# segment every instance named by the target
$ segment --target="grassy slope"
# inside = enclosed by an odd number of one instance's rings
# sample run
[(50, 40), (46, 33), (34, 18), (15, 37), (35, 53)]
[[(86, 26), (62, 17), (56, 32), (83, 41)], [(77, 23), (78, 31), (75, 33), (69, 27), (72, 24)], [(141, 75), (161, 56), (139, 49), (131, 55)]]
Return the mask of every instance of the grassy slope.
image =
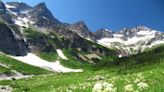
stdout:
[[(10, 69), (15, 70), (26, 75), (29, 74), (39, 75), (40, 74), (44, 74), (51, 73), (49, 71), (36, 67), (26, 64), (11, 58), (3, 54), (0, 54), (0, 63), (3, 64), (7, 65)], [(4, 68), (3, 70), (0, 70), (2, 72), (4, 72)]]
[(40, 53), (36, 53), (36, 55), (45, 60), (52, 62), (56, 61), (58, 56), (56, 52), (38, 52)]
[(38, 31), (32, 28), (27, 28), (29, 29), (24, 30), (24, 36), (26, 36), (26, 37), (30, 43), (32, 45), (38, 47), (39, 50), (34, 52), (36, 53), (36, 55), (48, 61), (53, 62), (57, 59), (58, 56), (56, 52), (56, 48), (62, 48), (61, 44), (59, 43), (61, 43), (59, 39), (54, 32), (44, 33)]
[[(82, 73), (57, 74), (44, 76), (36, 76), (30, 79), (24, 79), (13, 81), (0, 81), (0, 84), (5, 85), (9, 85), (14, 88), (14, 92), (20, 92), (24, 91), (35, 92), (66, 92), (66, 90), (72, 90), (72, 92), (91, 92), (94, 85), (97, 81), (98, 80), (93, 80), (95, 76), (99, 75), (105, 77), (103, 80), (104, 81), (114, 84), (115, 88), (116, 86), (118, 92), (123, 92), (125, 85), (130, 84), (132, 84), (135, 91), (137, 90), (140, 92), (162, 92), (164, 88), (164, 47), (162, 46), (148, 52), (146, 52), (142, 54), (128, 58), (123, 58), (116, 61), (116, 63), (111, 63), (110, 67), (105, 67), (98, 70), (89, 70)], [(138, 82), (135, 82), (136, 79), (140, 79), (140, 82), (144, 82), (148, 84), (149, 86), (148, 88), (142, 91), (139, 91), (139, 89), (137, 86)], [(108, 66), (110, 65), (105, 64)]]
[(4, 67), (0, 66), (0, 74), (12, 74), (12, 72), (10, 71), (11, 70)]

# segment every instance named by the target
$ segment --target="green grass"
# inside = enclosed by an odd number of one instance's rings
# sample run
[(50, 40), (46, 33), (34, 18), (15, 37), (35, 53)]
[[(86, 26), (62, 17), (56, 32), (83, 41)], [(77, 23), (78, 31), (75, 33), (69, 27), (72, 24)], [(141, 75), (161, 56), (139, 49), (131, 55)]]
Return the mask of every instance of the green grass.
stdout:
[(56, 61), (58, 56), (56, 52), (40, 52), (36, 54), (38, 56), (45, 60), (52, 62)]
[(0, 66), (0, 74), (12, 74), (11, 70), (4, 67)]
[[(124, 58), (111, 60), (111, 62), (105, 62), (103, 66), (99, 67), (97, 66), (99, 65), (90, 66), (91, 70), (88, 68), (84, 68), (85, 71), (81, 73), (71, 73), (61, 74), (63, 73), (57, 74), (39, 76), (35, 76), (31, 78), (27, 79), (14, 80), (10, 80), (0, 81), (0, 85), (8, 85), (12, 87), (13, 88), (13, 92), (20, 92), (24, 91), (33, 92), (68, 92), (69, 89), (73, 92), (92, 92), (92, 90), (94, 86), (97, 82), (107, 82), (112, 84), (117, 88), (117, 92), (124, 92), (125, 88), (125, 86), (129, 84), (133, 86), (133, 92), (163, 92), (164, 86), (164, 48), (163, 46), (161, 47), (155, 48), (149, 52), (145, 52), (141, 54), (130, 57), (126, 57)], [(140, 89), (137, 85), (142, 82), (148, 84), (148, 88), (141, 90)], [(72, 61), (72, 65), (70, 64), (73, 68), (76, 61), (76, 59), (71, 59), (71, 61), (63, 61), (61, 61), (65, 63), (68, 62), (68, 63), (64, 65), (68, 65)], [(64, 54), (68, 57), (70, 56), (69, 51), (63, 50)], [(101, 76), (101, 80), (97, 79), (97, 76)], [(108, 58), (104, 57), (105, 60), (108, 60)], [(84, 66), (86, 65), (85, 63)], [(140, 81), (135, 81), (138, 80)]]
[[(23, 74), (27, 75), (32, 74), (36, 75), (43, 74), (52, 73), (48, 71), (40, 68), (29, 65), (16, 60), (9, 57), (3, 54), (0, 54), (0, 63), (3, 64), (7, 65), (10, 69), (15, 70)], [(1, 69), (0, 71), (2, 71)]]
[[(86, 71), (82, 73), (78, 73), (58, 74), (41, 76), (36, 76), (29, 79), (22, 79), (14, 81), (0, 81), (0, 84), (3, 85), (10, 85), (15, 90), (12, 92), (20, 92), (24, 91), (33, 92), (67, 92), (65, 91), (69, 89), (73, 92), (92, 92), (92, 89), (95, 83), (99, 82), (98, 80), (94, 80), (94, 77), (98, 75), (101, 76), (102, 76), (106, 79), (100, 80), (105, 82), (112, 83), (116, 88), (117, 86), (117, 92), (123, 92), (124, 88), (127, 84), (131, 84), (134, 86), (134, 90), (139, 90), (139, 88), (137, 86), (138, 83), (134, 83), (136, 79), (139, 79), (141, 74), (144, 77), (139, 81), (142, 82), (146, 83), (149, 85), (148, 89), (143, 90), (138, 92), (162, 92), (162, 90), (164, 87), (164, 71), (163, 73), (164, 67), (164, 62), (163, 62), (159, 64), (156, 64), (152, 69), (152, 66), (148, 65), (149, 67), (149, 69), (144, 70), (140, 70), (140, 68), (138, 72), (130, 72), (127, 74), (117, 74), (120, 72), (119, 69), (109, 68), (104, 68), (100, 70), (92, 71)], [(121, 71), (129, 71), (125, 69)], [(161, 67), (158, 66), (161, 65)]]

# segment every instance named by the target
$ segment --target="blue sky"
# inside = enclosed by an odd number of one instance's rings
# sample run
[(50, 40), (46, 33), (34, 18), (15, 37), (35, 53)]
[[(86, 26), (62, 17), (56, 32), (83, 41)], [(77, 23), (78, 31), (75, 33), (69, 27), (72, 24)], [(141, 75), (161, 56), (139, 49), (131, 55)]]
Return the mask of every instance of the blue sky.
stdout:
[(125, 27), (132, 28), (136, 26), (142, 25), (155, 29), (162, 31), (164, 31), (164, 0), (2, 0), (7, 2), (12, 1), (18, 1), (25, 2), (32, 6), (36, 5), (37, 3), (42, 2), (44, 1), (55, 17), (62, 22), (70, 23), (74, 23), (80, 20), (84, 20), (85, 22), (92, 31), (96, 31), (98, 29), (102, 28), (106, 28), (110, 29), (114, 31), (117, 31)]

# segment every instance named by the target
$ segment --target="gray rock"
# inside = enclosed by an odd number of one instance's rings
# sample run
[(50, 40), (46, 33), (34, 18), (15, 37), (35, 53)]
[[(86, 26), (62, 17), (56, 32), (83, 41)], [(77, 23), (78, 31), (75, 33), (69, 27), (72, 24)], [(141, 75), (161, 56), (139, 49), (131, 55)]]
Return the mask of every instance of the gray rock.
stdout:
[(88, 38), (92, 40), (95, 40), (95, 36), (94, 35), (89, 29), (84, 22), (85, 21), (80, 21), (76, 23), (69, 26), (68, 27), (69, 30), (71, 30), (76, 33), (80, 36), (86, 38)]
[(6, 8), (4, 3), (0, 1), (0, 19), (5, 21), (9, 23), (13, 23), (10, 15), (7, 13)]
[(0, 28), (0, 51), (1, 51), (7, 54), (19, 56), (23, 56), (27, 54), (27, 46), (23, 39), (22, 39), (18, 37), (17, 36), (14, 32), (15, 31), (12, 31), (6, 24), (2, 24), (1, 22), (0, 26), (1, 30)]
[(47, 7), (45, 3), (43, 2), (41, 3), (40, 3), (34, 7), (33, 7), (32, 11), (29, 12), (30, 19), (35, 22), (35, 25), (40, 27), (51, 28), (51, 27), (56, 25), (61, 24), (61, 22), (55, 18), (54, 17)]
[(113, 38), (113, 34), (112, 31), (105, 29), (101, 29), (95, 32), (94, 33), (94, 34), (96, 38), (96, 39), (107, 38)]

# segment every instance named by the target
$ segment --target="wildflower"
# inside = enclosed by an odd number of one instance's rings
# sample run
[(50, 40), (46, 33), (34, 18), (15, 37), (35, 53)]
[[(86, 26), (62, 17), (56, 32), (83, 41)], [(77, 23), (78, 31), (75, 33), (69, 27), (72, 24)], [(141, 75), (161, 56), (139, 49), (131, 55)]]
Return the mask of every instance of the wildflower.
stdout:
[(105, 92), (116, 92), (117, 88), (115, 86), (114, 88), (108, 87), (110, 88), (106, 88), (102, 91)]
[(107, 82), (103, 82), (102, 85), (105, 87), (113, 87), (113, 84)]
[(134, 83), (139, 83), (141, 80), (137, 78), (137, 79), (134, 80)]
[(147, 89), (149, 87), (147, 83), (141, 82), (137, 84), (137, 87), (141, 90)]
[(96, 83), (94, 86), (93, 90), (92, 88), (93, 92), (101, 92), (102, 88), (103, 88), (101, 83)]
[(101, 80), (105, 80), (106, 78), (104, 76), (98, 75), (93, 78), (91, 79), (97, 81)]
[(134, 91), (133, 86), (132, 84), (128, 84), (124, 87), (124, 91), (127, 92), (133, 92)]
[(101, 83), (97, 83), (95, 84), (93, 89), (91, 90), (94, 92), (116, 92), (117, 88), (113, 86), (115, 85), (112, 84), (107, 82), (103, 82)]
[(141, 80), (143, 80), (145, 77), (141, 74), (143, 73), (140, 73), (136, 76)]

